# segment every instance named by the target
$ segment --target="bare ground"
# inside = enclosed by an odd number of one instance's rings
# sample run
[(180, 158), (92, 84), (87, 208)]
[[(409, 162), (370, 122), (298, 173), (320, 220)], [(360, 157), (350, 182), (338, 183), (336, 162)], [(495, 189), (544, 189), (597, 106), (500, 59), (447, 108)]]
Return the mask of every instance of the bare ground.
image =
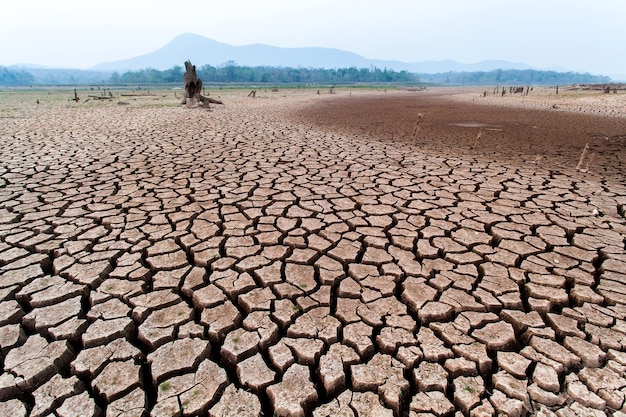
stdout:
[[(477, 91), (470, 93), (454, 89), (434, 89), (426, 92), (400, 92), (381, 94), (361, 94), (348, 97), (344, 94), (299, 113), (302, 120), (318, 124), (324, 127), (396, 144), (414, 143), (419, 150), (438, 154), (480, 157), (517, 165), (535, 164), (549, 170), (572, 170), (576, 168), (586, 144), (589, 148), (580, 168), (600, 175), (606, 179), (623, 180), (625, 171), (626, 149), (626, 95), (566, 95), (562, 91), (561, 96), (538, 91), (529, 96), (515, 95), (502, 97), (490, 94), (485, 98)], [(418, 132), (414, 137), (415, 126), (421, 113)]]
[[(148, 416), (197, 415), (358, 416), (622, 415), (626, 390), (625, 191), (622, 162), (623, 120), (548, 112), (482, 107), (425, 93), (316, 95), (306, 91), (264, 95), (254, 100), (235, 92), (222, 97), (227, 104), (211, 111), (108, 103), (15, 106), (0, 122), (0, 364), (0, 416)], [(587, 142), (595, 157), (583, 173), (574, 169)], [(411, 145), (417, 112), (423, 114), (415, 145)]]

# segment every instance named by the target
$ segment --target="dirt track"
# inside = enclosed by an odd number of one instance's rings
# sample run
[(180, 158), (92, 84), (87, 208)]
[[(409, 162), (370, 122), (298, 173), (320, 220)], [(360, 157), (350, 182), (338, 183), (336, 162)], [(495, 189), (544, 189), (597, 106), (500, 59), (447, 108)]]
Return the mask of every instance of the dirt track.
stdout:
[[(0, 416), (163, 416), (182, 415), (377, 416), (526, 415), (559, 416), (622, 415), (626, 390), (625, 191), (620, 149), (609, 140), (592, 142), (597, 127), (606, 135), (622, 135), (623, 122), (550, 113), (495, 110), (457, 103), (451, 112), (449, 103), (407, 93), (322, 97), (300, 92), (251, 99), (233, 93), (211, 112), (176, 108), (119, 107), (114, 104), (73, 105), (28, 110), (28, 118), (6, 117), (0, 121), (0, 362)], [(590, 174), (572, 171), (587, 140), (595, 155)], [(398, 138), (411, 136), (417, 112), (424, 115), (415, 147)], [(476, 144), (477, 129), (453, 123), (482, 123), (483, 135)], [(583, 135), (576, 122), (590, 127)]]

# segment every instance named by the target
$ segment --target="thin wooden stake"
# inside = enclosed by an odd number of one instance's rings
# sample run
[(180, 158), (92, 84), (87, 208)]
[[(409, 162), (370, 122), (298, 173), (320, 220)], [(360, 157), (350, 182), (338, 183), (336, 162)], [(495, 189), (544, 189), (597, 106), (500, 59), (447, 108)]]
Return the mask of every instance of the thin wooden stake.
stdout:
[(420, 124), (423, 117), (423, 113), (419, 113), (412, 134), (411, 146), (415, 145), (417, 141), (417, 135), (420, 129)]
[(584, 161), (584, 159), (589, 148), (589, 146), (587, 142), (582, 152), (578, 163), (575, 169), (578, 170), (580, 169)]

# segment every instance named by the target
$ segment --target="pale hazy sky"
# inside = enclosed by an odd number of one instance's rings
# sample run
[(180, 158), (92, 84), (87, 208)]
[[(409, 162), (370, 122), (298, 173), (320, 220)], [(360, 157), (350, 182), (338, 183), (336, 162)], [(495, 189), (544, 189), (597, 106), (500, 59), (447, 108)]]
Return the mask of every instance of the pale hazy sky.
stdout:
[(183, 1), (139, 0), (0, 0), (0, 66), (23, 63), (76, 68), (87, 68), (99, 63), (129, 58), (154, 51), (181, 33), (189, 32), (234, 45), (261, 43), (282, 47), (319, 46), (347, 50), (371, 59), (386, 59), (410, 62), (450, 59), (465, 63), (496, 59), (519, 62), (540, 68), (558, 68), (626, 78), (626, 0), (302, 0), (187, 0)]

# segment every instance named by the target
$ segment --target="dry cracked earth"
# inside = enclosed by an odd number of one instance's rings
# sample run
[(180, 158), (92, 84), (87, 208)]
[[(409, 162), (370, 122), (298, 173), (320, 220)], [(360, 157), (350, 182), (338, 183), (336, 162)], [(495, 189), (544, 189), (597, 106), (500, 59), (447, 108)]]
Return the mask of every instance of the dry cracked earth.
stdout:
[(293, 110), (310, 110), (312, 99), (324, 107), (325, 97), (308, 98), (303, 93), (270, 99), (232, 95), (211, 111), (197, 109), (68, 105), (34, 110), (27, 116), (0, 119), (0, 405), (0, 415), (40, 417), (253, 416), (554, 416), (624, 416), (626, 390), (626, 189), (622, 177), (608, 178), (469, 156), (461, 149), (428, 153), (417, 147), (308, 123)]

